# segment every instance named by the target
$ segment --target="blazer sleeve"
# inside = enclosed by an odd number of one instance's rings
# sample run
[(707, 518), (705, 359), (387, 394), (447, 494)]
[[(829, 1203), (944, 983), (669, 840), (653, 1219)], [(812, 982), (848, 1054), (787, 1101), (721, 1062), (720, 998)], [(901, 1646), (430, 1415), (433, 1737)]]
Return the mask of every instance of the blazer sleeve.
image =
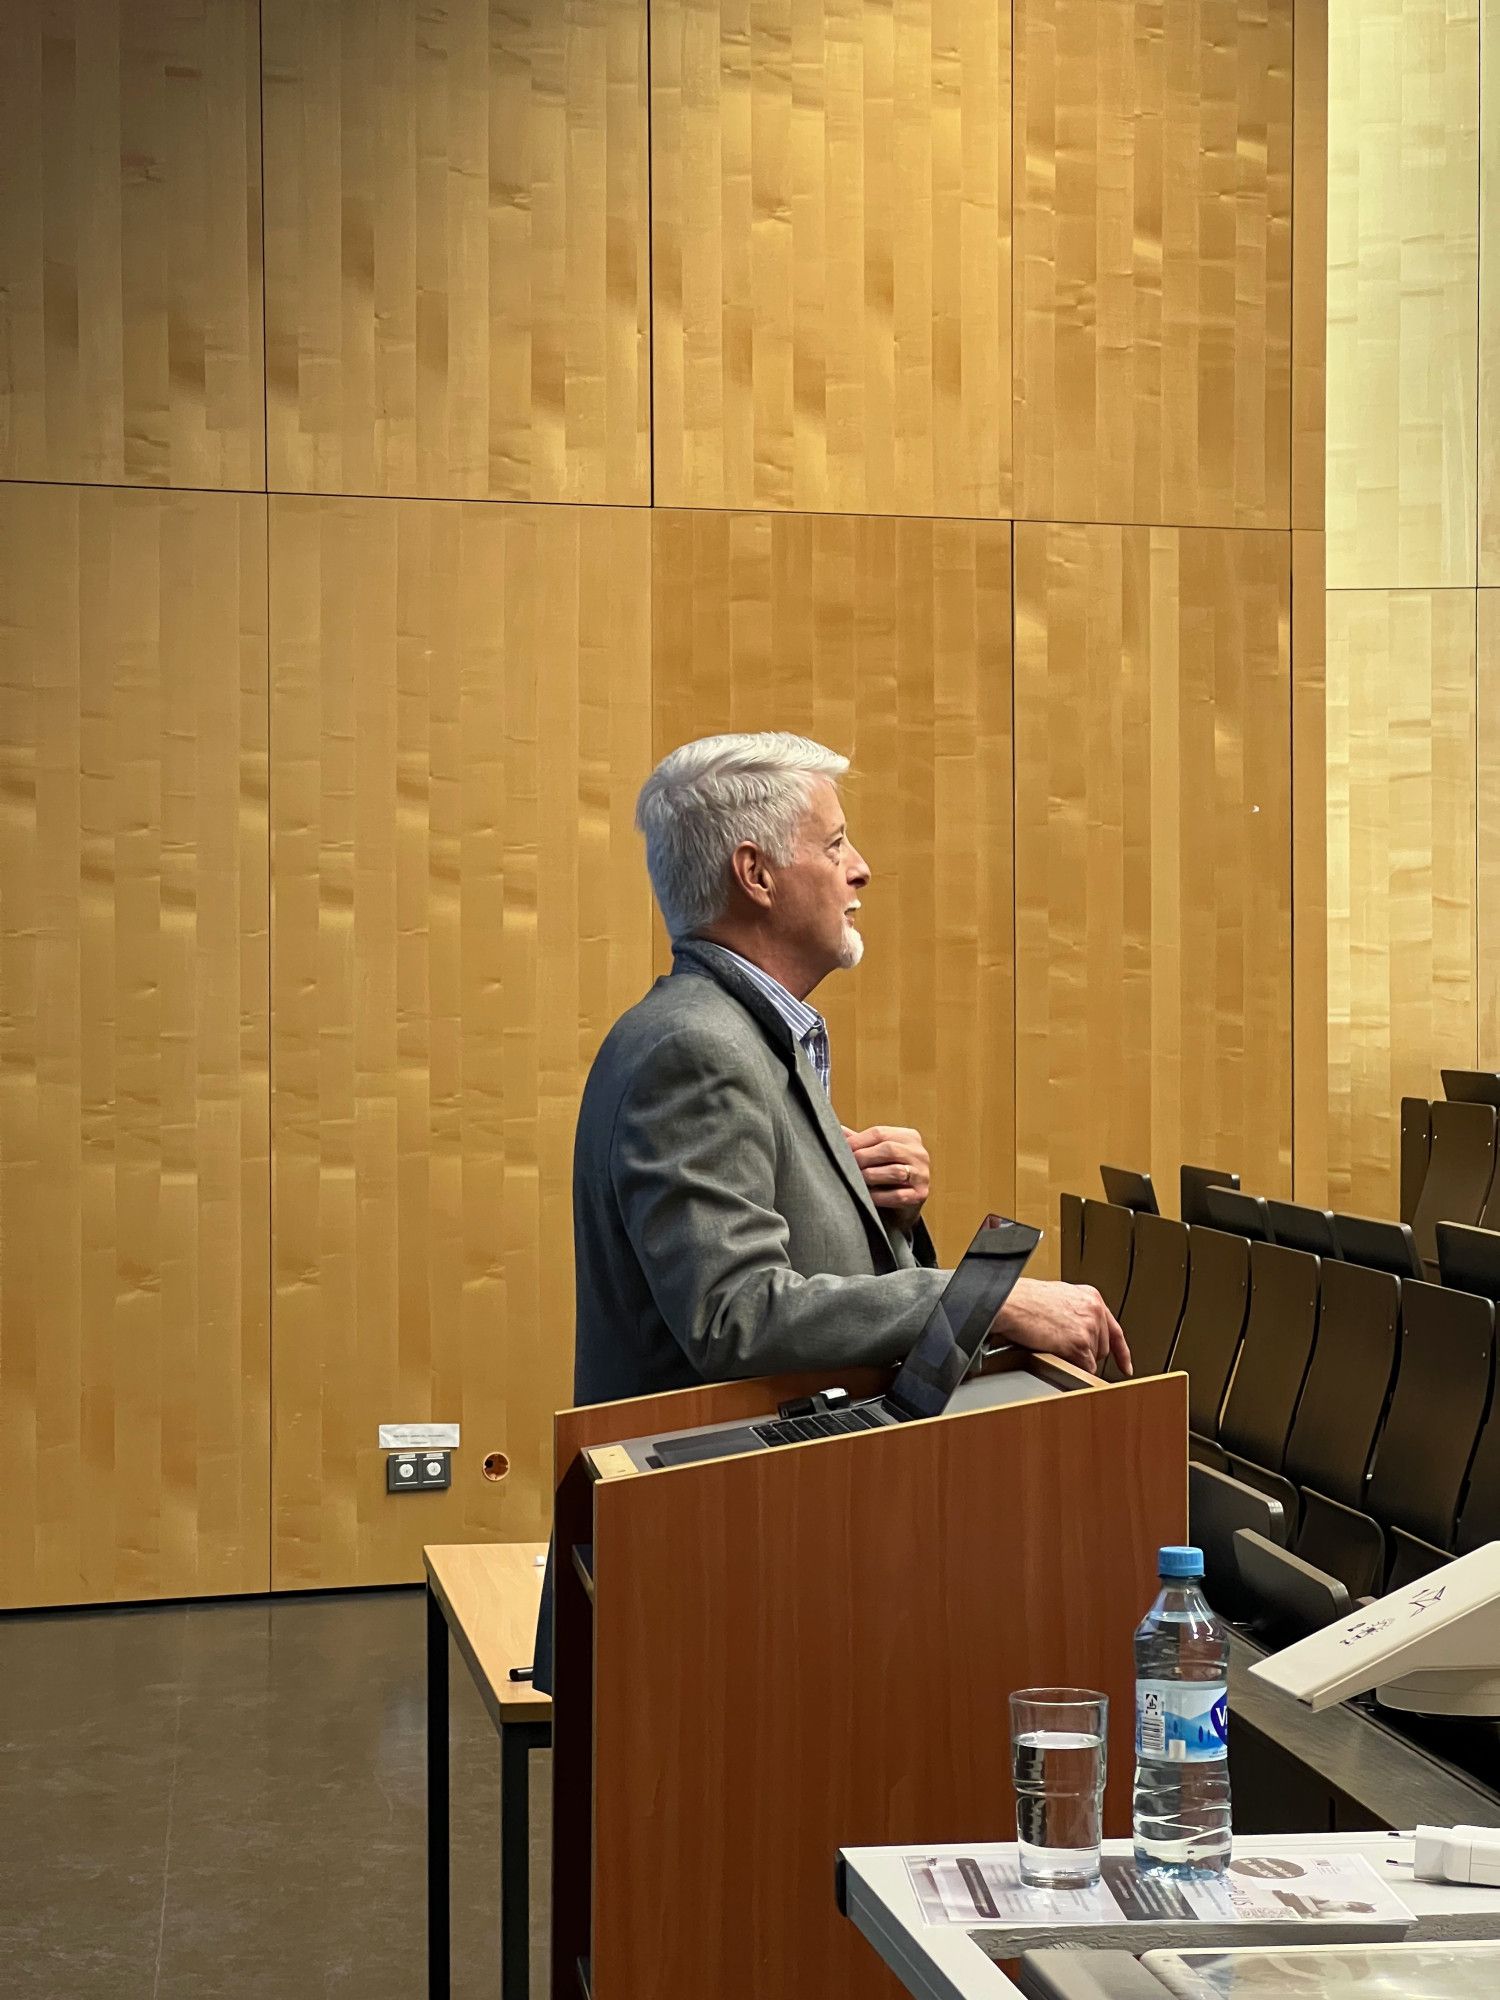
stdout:
[(919, 1267), (866, 1276), (802, 1275), (788, 1262), (788, 1228), (777, 1208), (775, 1135), (762, 1081), (731, 1040), (706, 1028), (665, 1037), (640, 1062), (617, 1112), (610, 1148), (610, 1171), (619, 1211), (660, 1313), (689, 1360), (704, 1379), (728, 1379), (807, 1368), (887, 1364), (904, 1356), (945, 1285), (948, 1273)]

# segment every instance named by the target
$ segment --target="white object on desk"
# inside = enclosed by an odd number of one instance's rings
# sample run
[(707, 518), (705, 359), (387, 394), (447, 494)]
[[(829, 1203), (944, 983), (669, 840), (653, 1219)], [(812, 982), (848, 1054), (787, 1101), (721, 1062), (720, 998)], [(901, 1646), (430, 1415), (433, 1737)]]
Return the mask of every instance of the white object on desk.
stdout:
[(1381, 1704), (1398, 1709), (1431, 1714), (1500, 1717), (1500, 1542), (1491, 1542), (1253, 1666), (1249, 1672), (1317, 1710), (1374, 1689)]
[(1418, 1826), (1415, 1833), (1414, 1876), (1419, 1881), (1500, 1886), (1500, 1829), (1458, 1825), (1450, 1829)]

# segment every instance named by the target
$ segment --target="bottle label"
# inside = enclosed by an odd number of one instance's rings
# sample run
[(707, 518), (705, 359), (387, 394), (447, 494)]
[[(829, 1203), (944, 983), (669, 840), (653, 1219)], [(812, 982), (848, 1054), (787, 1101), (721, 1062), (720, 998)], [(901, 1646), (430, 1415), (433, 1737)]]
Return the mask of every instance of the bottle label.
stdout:
[(1170, 1761), (1204, 1762), (1224, 1759), (1227, 1755), (1228, 1699), (1225, 1683), (1171, 1681), (1144, 1679), (1137, 1681), (1137, 1756)]

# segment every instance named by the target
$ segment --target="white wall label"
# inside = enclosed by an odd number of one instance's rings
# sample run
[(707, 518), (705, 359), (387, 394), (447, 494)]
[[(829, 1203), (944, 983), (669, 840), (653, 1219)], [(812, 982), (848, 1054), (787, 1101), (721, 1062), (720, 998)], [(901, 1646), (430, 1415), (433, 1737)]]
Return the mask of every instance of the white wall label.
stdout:
[(384, 1450), (430, 1450), (459, 1448), (461, 1427), (457, 1424), (429, 1424), (383, 1424), (379, 1426), (379, 1445)]

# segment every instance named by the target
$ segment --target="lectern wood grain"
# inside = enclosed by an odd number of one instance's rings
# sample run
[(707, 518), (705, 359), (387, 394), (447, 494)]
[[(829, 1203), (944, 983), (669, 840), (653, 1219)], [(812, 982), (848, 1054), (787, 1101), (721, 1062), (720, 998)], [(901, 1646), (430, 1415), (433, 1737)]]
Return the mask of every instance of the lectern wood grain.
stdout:
[(1184, 1379), (1167, 1376), (605, 1484), (593, 1493), (594, 1562), (592, 1771), (594, 1870), (591, 1952), (595, 2000), (750, 2000), (750, 1996), (842, 2000), (885, 1991), (859, 1938), (837, 1915), (830, 1890), (833, 1856), (840, 1843), (1007, 1837), (1014, 1828), (1006, 1696), (1013, 1686), (1061, 1680), (1098, 1687), (1111, 1695), (1109, 1829), (1127, 1829), (1133, 1676), (1130, 1637), (1154, 1586), (1156, 1548), (1186, 1530)]

